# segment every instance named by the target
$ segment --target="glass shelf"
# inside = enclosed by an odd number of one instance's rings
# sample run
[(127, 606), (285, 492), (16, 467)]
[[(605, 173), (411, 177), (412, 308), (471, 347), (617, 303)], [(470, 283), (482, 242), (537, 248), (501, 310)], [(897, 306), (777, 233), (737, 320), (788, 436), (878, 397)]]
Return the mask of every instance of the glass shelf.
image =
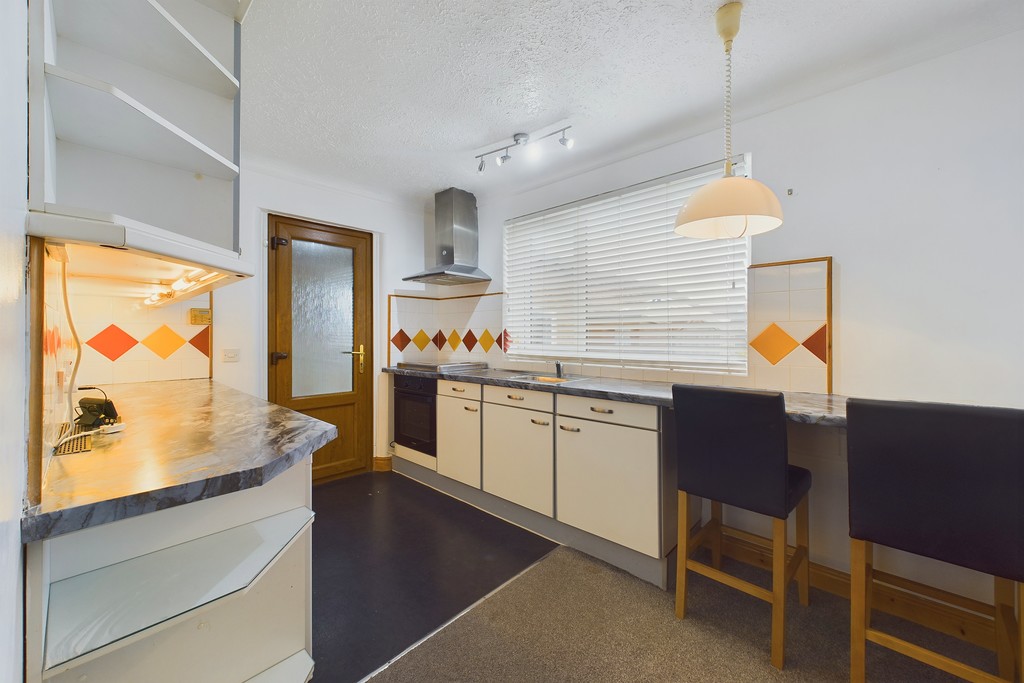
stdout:
[(182, 616), (202, 606), (248, 590), (313, 520), (313, 511), (301, 506), (292, 510), (62, 580), (50, 585), (45, 645), (45, 669), (50, 670), (102, 648), (115, 649), (118, 642), (132, 635)]

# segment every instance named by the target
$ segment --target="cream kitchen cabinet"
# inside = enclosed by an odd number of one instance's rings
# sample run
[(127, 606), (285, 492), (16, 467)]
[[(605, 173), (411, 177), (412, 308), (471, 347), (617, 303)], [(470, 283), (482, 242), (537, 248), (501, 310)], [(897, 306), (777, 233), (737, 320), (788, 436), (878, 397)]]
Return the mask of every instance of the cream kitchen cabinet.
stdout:
[[(554, 458), (553, 415), (549, 412), (543, 412), (485, 402), (483, 408), (483, 489), (487, 492), (550, 517), (554, 515)], [(500, 396), (510, 395), (523, 397), (523, 402), (530, 402), (538, 392), (502, 389)], [(485, 387), (485, 401), (487, 397), (487, 389), (495, 389), (499, 387)]]
[[(581, 414), (579, 401), (586, 413), (609, 420), (605, 422), (560, 415), (556, 417), (557, 487), (557, 520), (655, 558), (661, 558), (661, 506), (659, 498), (661, 461), (659, 455), (660, 436), (657, 430), (657, 408), (579, 398), (563, 403), (565, 397), (559, 397), (559, 413), (566, 411)], [(624, 421), (628, 424), (612, 424), (611, 419)]]
[[(437, 473), (476, 488), (481, 488), (481, 407), (479, 386), (475, 386), (477, 400), (460, 398), (439, 394), (437, 401)], [(443, 388), (439, 382), (439, 391)]]

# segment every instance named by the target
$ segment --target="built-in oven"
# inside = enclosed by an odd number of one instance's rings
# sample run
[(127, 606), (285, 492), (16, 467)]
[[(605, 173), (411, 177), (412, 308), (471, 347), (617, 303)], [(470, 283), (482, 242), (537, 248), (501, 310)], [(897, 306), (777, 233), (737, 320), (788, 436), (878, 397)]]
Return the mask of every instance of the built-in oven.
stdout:
[(424, 454), (436, 457), (436, 403), (437, 379), (402, 375), (395, 375), (393, 392), (395, 443)]

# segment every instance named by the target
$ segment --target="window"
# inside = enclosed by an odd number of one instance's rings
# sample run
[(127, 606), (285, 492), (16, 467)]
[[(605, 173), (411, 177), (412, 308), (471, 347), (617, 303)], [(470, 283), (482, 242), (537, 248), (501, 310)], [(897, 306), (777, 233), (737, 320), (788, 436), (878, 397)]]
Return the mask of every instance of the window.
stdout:
[[(505, 323), (511, 341), (508, 358), (526, 360), (575, 359), (594, 364), (745, 375), (747, 362), (747, 267), (749, 263), (749, 237), (735, 240), (695, 240), (674, 234), (675, 214), (695, 190), (722, 175), (721, 165), (716, 163), (507, 221), (504, 239)], [(736, 174), (745, 173), (745, 160), (736, 166)]]

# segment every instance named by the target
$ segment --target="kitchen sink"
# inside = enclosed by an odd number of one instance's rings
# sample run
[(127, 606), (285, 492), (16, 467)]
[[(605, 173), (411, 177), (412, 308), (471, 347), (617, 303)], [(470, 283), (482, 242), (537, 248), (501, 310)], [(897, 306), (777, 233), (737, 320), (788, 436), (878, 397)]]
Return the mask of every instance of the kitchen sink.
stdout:
[(584, 376), (568, 376), (558, 377), (544, 373), (523, 373), (523, 374), (512, 376), (507, 379), (528, 382), (535, 382), (549, 384), (559, 384), (577, 381), (587, 378)]

